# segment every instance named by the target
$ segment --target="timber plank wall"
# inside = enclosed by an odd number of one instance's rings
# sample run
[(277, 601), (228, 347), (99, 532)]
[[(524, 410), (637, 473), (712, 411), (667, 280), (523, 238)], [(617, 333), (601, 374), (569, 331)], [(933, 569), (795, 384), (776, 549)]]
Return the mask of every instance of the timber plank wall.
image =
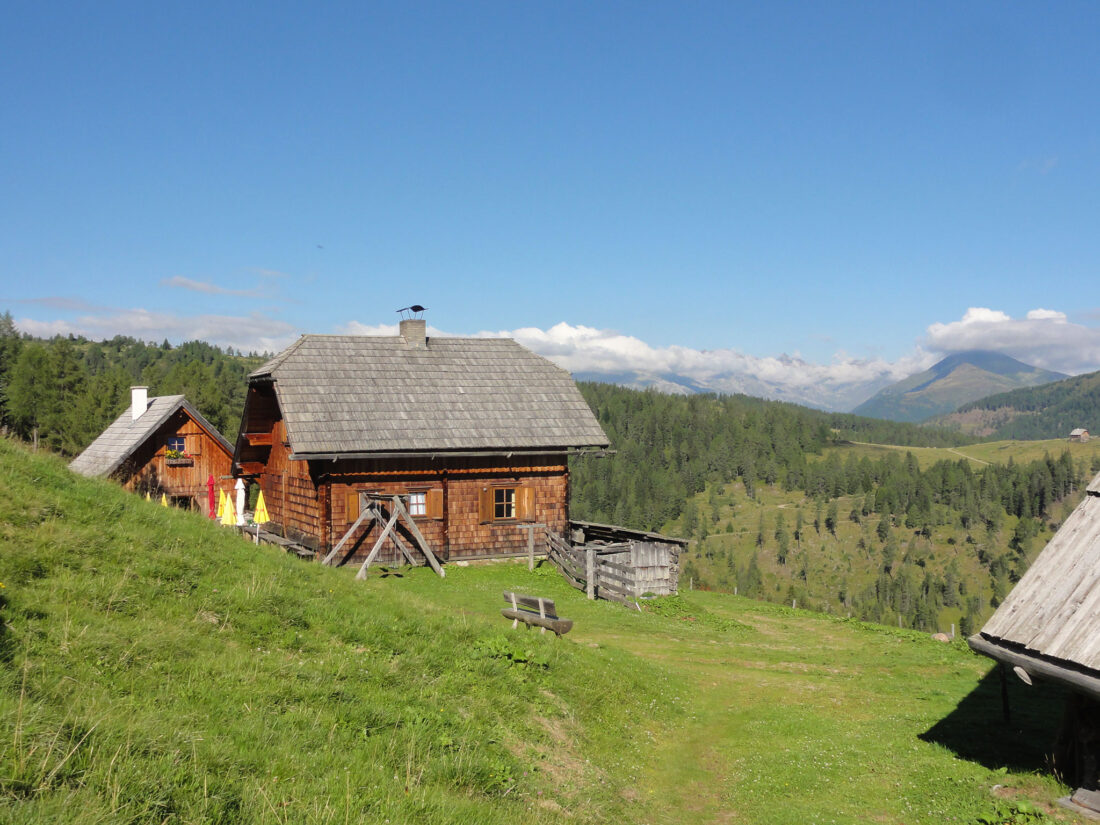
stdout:
[[(554, 533), (564, 536), (568, 526), (568, 471), (564, 454), (534, 457), (456, 457), (320, 461), (289, 460), (282, 420), (274, 423), (271, 449), (259, 480), (275, 529), (323, 553), (342, 539), (366, 505), (360, 494), (391, 496), (424, 491), (442, 506), (414, 520), (434, 553), (443, 560), (452, 560), (517, 556), (527, 553), (527, 531), (522, 524), (541, 523)], [(483, 491), (502, 486), (524, 490), (531, 507), (513, 519), (495, 521), (484, 516)], [(353, 563), (364, 560), (383, 529), (377, 522), (358, 527), (348, 543), (349, 553), (336, 562)], [(405, 560), (395, 544), (387, 538), (375, 560), (380, 564), (402, 564)], [(410, 533), (399, 525), (398, 532), (407, 547), (416, 547)], [(537, 530), (536, 540), (540, 553), (544, 548), (543, 530)], [(388, 501), (380, 504), (389, 512)]]
[[(388, 496), (437, 490), (442, 499), (441, 512), (415, 517), (416, 524), (435, 554), (443, 560), (455, 560), (526, 555), (528, 530), (521, 525), (540, 522), (561, 536), (567, 529), (568, 476), (564, 454), (550, 459), (514, 457), (505, 464), (498, 460), (469, 458), (388, 460), (338, 462), (335, 470), (327, 472), (319, 481), (329, 488), (330, 509), (326, 550), (341, 539), (359, 515), (354, 503), (361, 492)], [(533, 507), (520, 518), (496, 521), (483, 518), (481, 498), (485, 488), (508, 486), (529, 489)], [(352, 536), (353, 551), (346, 561), (363, 561), (373, 546), (383, 526), (374, 523), (367, 531), (361, 525)], [(401, 564), (404, 560), (395, 544), (387, 539), (376, 558), (380, 564)], [(398, 531), (407, 546), (415, 547), (412, 537), (402, 528)], [(540, 529), (535, 535), (541, 552), (545, 543)]]

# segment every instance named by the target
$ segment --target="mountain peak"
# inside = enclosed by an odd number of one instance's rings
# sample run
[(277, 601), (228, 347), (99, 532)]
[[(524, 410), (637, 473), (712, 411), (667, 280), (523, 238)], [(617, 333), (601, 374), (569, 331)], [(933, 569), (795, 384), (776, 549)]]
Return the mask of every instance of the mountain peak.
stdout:
[(857, 414), (899, 421), (916, 422), (951, 412), (961, 405), (995, 393), (1057, 381), (1067, 376), (1028, 365), (1001, 353), (975, 350), (951, 354), (923, 372), (913, 375), (883, 390), (852, 410)]

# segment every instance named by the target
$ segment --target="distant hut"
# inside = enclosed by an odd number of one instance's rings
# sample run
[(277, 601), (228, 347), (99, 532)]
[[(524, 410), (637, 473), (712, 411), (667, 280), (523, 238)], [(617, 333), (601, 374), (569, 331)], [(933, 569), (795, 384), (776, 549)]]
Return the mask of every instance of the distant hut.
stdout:
[(1074, 442), (1088, 442), (1090, 437), (1087, 429), (1081, 428), (1076, 428), (1071, 431), (1069, 438), (1069, 441)]
[(1074, 691), (1059, 745), (1061, 756), (1060, 773), (1082, 787), (1073, 799), (1100, 810), (1100, 794), (1088, 795), (1100, 788), (1100, 474), (1088, 485), (1086, 497), (1068, 518), (980, 632), (967, 640), (971, 648), (1014, 669), (1022, 680), (1045, 679), (1060, 683)]
[(182, 394), (149, 398), (147, 387), (131, 387), (131, 406), (69, 464), (72, 470), (88, 477), (113, 477), (130, 490), (167, 496), (175, 505), (197, 509), (208, 515), (208, 479), (212, 474), (216, 480), (232, 474), (232, 446), (198, 411)]
[[(281, 533), (337, 564), (347, 562), (400, 563), (421, 538), (442, 560), (518, 556), (527, 553), (529, 530), (538, 530), (538, 546), (544, 548), (546, 531), (564, 539), (568, 531), (568, 455), (577, 450), (608, 447), (608, 440), (568, 372), (508, 339), (426, 337), (424, 319), (403, 319), (398, 336), (306, 335), (251, 374), (235, 457), (236, 473), (261, 485), (275, 533)], [(390, 514), (401, 516), (386, 532)]]

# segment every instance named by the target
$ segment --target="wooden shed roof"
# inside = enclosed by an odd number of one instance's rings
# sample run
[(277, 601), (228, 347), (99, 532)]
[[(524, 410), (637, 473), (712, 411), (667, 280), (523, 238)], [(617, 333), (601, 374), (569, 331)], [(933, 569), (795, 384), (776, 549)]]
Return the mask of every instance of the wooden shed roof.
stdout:
[(996, 658), (1015, 663), (1021, 656), (1045, 663), (1051, 669), (1100, 677), (1100, 478), (1100, 474), (1088, 485), (1086, 497), (1071, 514), (980, 632), (980, 651)]
[(306, 335), (250, 375), (251, 381), (273, 380), (293, 453), (298, 456), (360, 453), (606, 447), (609, 442), (568, 372), (508, 339), (430, 337), (425, 347), (411, 347), (403, 337)]
[(173, 415), (182, 409), (217, 441), (228, 454), (232, 456), (232, 445), (193, 407), (183, 394), (148, 398), (146, 411), (133, 421), (130, 406), (80, 454), (69, 465), (72, 470), (86, 476), (107, 476), (113, 473)]

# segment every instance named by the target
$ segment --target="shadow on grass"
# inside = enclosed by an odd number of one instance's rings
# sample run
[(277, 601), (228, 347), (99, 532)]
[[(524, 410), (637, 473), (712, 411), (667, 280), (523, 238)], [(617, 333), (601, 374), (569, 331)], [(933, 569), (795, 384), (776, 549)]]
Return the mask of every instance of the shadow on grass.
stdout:
[(985, 676), (974, 690), (964, 698), (953, 711), (920, 736), (922, 740), (942, 745), (961, 758), (977, 762), (990, 769), (1006, 768), (1014, 772), (1052, 773), (1052, 755), (1065, 707), (1066, 691), (1058, 685), (1037, 681), (1030, 687), (1023, 684), (1010, 670), (1007, 675), (1010, 721), (1004, 720), (1001, 676), (996, 666)]

